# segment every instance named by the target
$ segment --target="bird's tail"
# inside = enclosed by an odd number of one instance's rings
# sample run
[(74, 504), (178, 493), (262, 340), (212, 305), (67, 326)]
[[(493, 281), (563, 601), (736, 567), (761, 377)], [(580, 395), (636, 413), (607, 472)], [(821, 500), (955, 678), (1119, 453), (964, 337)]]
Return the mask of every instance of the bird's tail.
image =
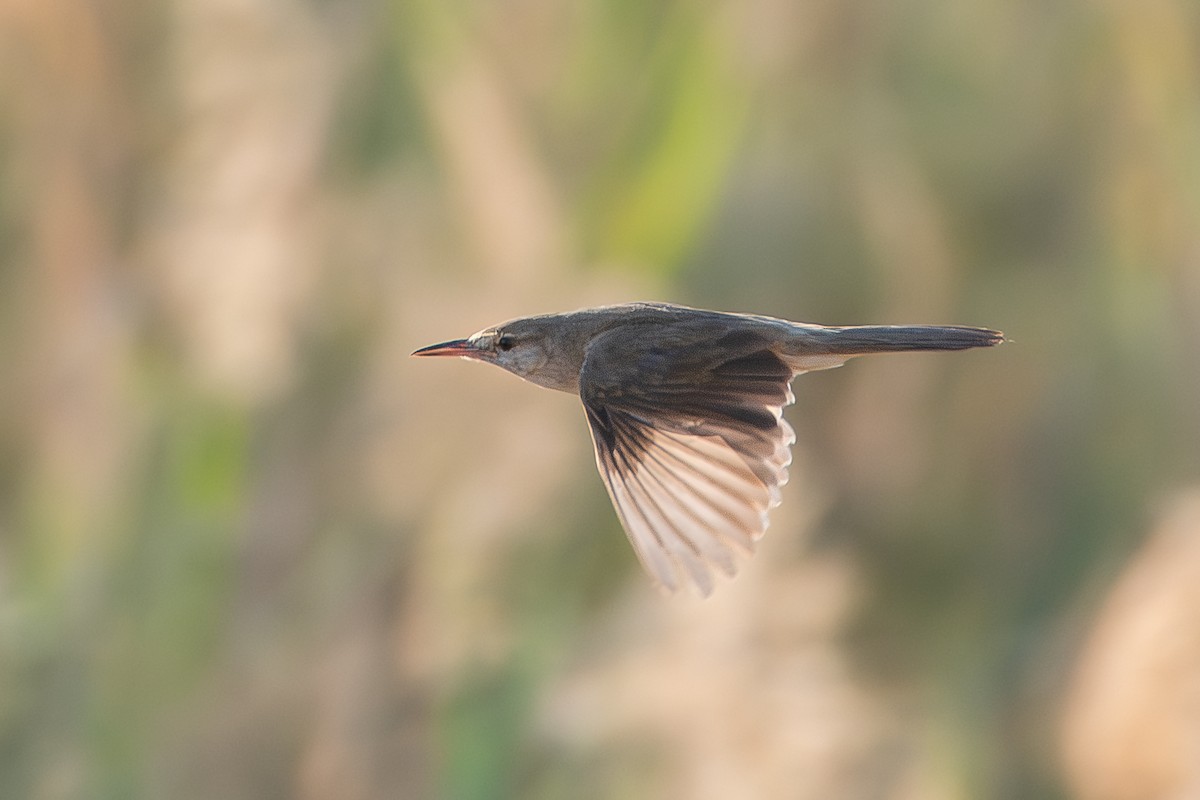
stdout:
[(996, 330), (959, 326), (872, 326), (835, 327), (805, 326), (810, 330), (804, 331), (805, 351), (849, 356), (875, 353), (932, 350), (959, 350), (997, 345), (1005, 341), (1004, 334)]

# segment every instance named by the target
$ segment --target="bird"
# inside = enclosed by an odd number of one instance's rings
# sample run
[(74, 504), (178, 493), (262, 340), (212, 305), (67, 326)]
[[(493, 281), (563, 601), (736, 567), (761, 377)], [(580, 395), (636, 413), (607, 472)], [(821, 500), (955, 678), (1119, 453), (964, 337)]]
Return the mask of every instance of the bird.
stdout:
[(966, 349), (1001, 344), (1006, 336), (998, 330), (952, 325), (884, 325), (828, 326), (757, 315), (705, 310), (661, 302), (636, 302), (520, 318), (482, 329), (473, 335), (420, 348), (413, 357), (458, 357), (493, 364), (539, 386), (579, 395), (590, 430), (598, 469), (620, 521), (645, 571), (662, 590), (671, 594), (690, 584), (705, 598), (713, 592), (715, 572), (732, 577), (767, 529), (770, 510), (779, 505), (796, 437), (782, 410), (795, 400), (790, 381), (801, 373), (838, 367), (850, 358), (873, 353)]

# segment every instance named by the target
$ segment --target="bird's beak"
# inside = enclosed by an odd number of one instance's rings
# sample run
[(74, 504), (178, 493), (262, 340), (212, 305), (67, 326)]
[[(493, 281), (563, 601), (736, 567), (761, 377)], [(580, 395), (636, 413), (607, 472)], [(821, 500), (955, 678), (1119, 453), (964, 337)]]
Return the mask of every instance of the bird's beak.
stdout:
[(472, 357), (479, 358), (482, 352), (477, 344), (468, 339), (457, 339), (421, 348), (413, 352), (411, 356), (445, 356)]

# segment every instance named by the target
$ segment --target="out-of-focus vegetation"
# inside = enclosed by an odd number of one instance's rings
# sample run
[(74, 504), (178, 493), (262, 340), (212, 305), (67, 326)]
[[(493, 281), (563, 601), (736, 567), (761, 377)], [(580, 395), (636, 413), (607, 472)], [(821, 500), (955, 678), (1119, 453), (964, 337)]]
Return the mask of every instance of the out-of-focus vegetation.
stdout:
[[(0, 5), (0, 797), (56, 798), (1085, 798), (1191, 797), (1200, 791), (1198, 512), (1181, 494), (1200, 484), (1200, 6), (1191, 0), (1069, 2), (494, 2), (254, 0), (44, 1)], [(477, 365), (409, 361), (409, 350), (514, 316), (644, 297), (829, 323), (948, 322), (1002, 327), (1015, 343), (987, 352), (869, 359), (796, 381), (794, 476), (759, 554), (710, 600), (659, 598), (640, 573), (596, 475), (578, 403)]]

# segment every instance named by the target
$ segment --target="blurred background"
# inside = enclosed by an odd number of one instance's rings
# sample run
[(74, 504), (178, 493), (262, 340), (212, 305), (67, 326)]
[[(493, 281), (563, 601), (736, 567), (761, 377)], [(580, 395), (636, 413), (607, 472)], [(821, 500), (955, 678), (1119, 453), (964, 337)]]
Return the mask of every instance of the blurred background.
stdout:
[[(0, 5), (0, 796), (15, 798), (945, 798), (1179, 798), (1200, 796), (1200, 6), (1191, 0), (1026, 2), (439, 0), (9, 0)], [(1001, 327), (1014, 342), (993, 351), (871, 358), (797, 380), (793, 477), (757, 556), (709, 599), (660, 597), (639, 570), (597, 476), (579, 402), (474, 364), (409, 360), (411, 350), (516, 316), (635, 299), (656, 299), (833, 324), (931, 322)]]

